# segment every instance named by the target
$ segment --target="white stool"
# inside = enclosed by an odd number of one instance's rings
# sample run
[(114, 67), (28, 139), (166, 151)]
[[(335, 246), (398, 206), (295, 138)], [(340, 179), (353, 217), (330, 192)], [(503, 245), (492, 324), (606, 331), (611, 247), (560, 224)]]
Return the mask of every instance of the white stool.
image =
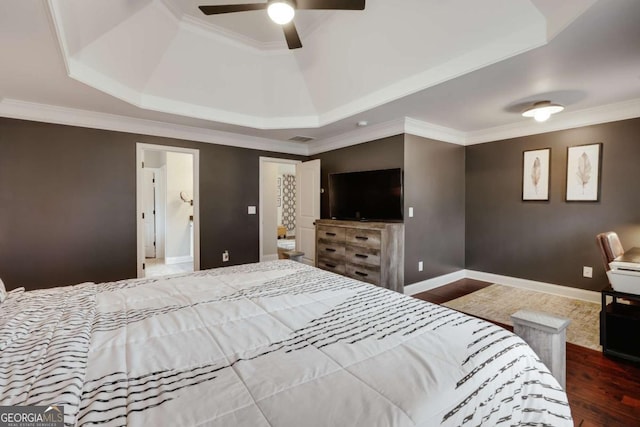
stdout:
[(572, 320), (545, 313), (527, 310), (521, 310), (511, 315), (514, 327), (514, 333), (521, 337), (534, 351), (564, 389), (566, 385), (566, 329)]

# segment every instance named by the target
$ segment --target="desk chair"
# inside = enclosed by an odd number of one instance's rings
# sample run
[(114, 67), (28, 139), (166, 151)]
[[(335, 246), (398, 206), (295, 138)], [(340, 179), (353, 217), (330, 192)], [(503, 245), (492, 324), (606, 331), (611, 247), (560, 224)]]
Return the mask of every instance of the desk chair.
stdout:
[(615, 232), (609, 231), (610, 232), (601, 233), (596, 236), (596, 239), (601, 251), (602, 258), (605, 265), (605, 271), (610, 271), (609, 263), (619, 256), (624, 254), (624, 250), (618, 236)]

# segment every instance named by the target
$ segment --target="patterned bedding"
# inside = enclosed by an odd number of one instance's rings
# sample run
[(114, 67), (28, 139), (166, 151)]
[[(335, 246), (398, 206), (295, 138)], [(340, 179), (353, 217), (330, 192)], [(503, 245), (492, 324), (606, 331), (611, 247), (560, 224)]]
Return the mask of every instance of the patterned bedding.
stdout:
[(66, 425), (99, 426), (441, 426), (573, 426), (565, 393), (524, 341), (502, 328), (452, 310), (294, 262), (283, 260), (203, 271), (161, 279), (143, 279), (100, 284), (91, 283), (12, 295), (0, 306), (0, 405), (64, 404)]

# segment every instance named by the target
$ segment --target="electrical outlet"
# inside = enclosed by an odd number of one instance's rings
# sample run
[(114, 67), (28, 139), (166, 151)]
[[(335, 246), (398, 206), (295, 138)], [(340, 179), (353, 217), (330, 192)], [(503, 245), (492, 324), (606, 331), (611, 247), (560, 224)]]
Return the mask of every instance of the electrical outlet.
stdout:
[(409, 217), (413, 217), (414, 215), (414, 211), (413, 207), (409, 207), (409, 211), (408, 213)]
[(423, 271), (423, 261), (419, 261), (418, 266), (418, 271)]
[(588, 278), (592, 278), (593, 272), (593, 271), (592, 267), (588, 266), (583, 266), (583, 277)]
[(228, 250), (225, 250), (222, 254), (222, 261), (224, 262), (228, 262), (229, 260), (229, 254)]

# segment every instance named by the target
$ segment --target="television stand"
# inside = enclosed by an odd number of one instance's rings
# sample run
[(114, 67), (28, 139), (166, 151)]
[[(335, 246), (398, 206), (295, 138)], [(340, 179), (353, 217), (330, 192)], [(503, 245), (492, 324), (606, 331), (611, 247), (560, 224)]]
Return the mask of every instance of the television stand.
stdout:
[(404, 223), (398, 223), (334, 220), (322, 219), (316, 221), (316, 267), (330, 271), (362, 281), (403, 293), (404, 279)]

